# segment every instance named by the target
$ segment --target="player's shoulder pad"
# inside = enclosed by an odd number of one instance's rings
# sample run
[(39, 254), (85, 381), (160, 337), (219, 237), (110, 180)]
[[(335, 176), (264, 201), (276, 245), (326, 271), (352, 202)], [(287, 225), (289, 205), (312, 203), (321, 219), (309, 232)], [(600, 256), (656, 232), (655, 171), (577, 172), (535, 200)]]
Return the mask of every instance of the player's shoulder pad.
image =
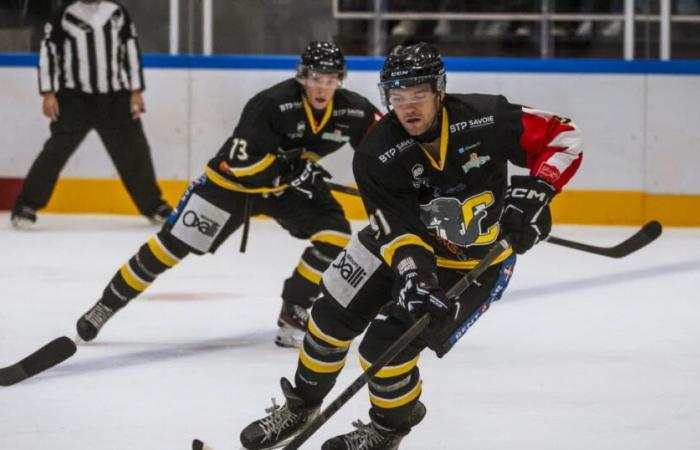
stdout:
[(486, 94), (476, 93), (471, 93), (467, 94), (448, 94), (446, 97), (446, 102), (449, 111), (471, 111), (486, 114), (491, 113), (495, 113), (499, 103), (506, 99), (501, 95)]
[(269, 103), (279, 108), (279, 110), (283, 111), (302, 108), (301, 99), (301, 89), (297, 80), (293, 78), (289, 78), (270, 87), (260, 92), (255, 96), (261, 101), (264, 99)]
[(334, 106), (336, 107), (340, 106), (358, 108), (365, 110), (369, 107), (374, 111), (376, 108), (367, 98), (357, 92), (342, 88), (336, 90), (334, 97)]
[(412, 138), (403, 130), (394, 117), (394, 114), (390, 113), (384, 115), (374, 126), (364, 138), (357, 152), (363, 154), (368, 159), (376, 162), (382, 165), (390, 165), (399, 160), (401, 155), (407, 150), (416, 145), (416, 141)]

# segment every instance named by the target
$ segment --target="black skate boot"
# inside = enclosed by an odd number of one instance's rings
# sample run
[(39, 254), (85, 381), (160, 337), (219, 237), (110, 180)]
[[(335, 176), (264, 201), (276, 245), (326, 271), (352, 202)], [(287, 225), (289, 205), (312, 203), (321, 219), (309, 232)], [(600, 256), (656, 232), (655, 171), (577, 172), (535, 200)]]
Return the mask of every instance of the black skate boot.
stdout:
[(426, 408), (419, 400), (414, 408), (407, 422), (407, 426), (401, 430), (389, 428), (381, 425), (374, 420), (372, 412), (369, 413), (373, 420), (368, 424), (364, 424), (359, 420), (352, 423), (356, 430), (330, 439), (323, 444), (322, 450), (397, 450), (400, 442), (410, 431), (411, 427), (415, 426), (422, 420), (426, 413)]
[(117, 311), (103, 304), (100, 300), (95, 305), (78, 320), (76, 326), (78, 335), (83, 341), (88, 342), (94, 339), (103, 326)]
[(159, 205), (153, 213), (147, 217), (152, 224), (157, 225), (161, 225), (165, 223), (169, 217), (172, 212), (172, 208), (167, 204), (163, 203), (164, 204)]
[(275, 344), (281, 347), (299, 348), (302, 345), (307, 326), (309, 315), (308, 311), (301, 306), (283, 301), (282, 308), (278, 320), (278, 332), (275, 340)]
[(265, 409), (269, 414), (263, 418), (250, 424), (241, 432), (240, 439), (244, 450), (265, 450), (283, 447), (302, 431), (305, 426), (319, 414), (320, 405), (310, 407), (304, 404), (304, 400), (296, 394), (292, 385), (286, 378), (281, 378), (281, 387), (287, 402), (282, 406), (277, 405), (273, 397), (273, 407)]

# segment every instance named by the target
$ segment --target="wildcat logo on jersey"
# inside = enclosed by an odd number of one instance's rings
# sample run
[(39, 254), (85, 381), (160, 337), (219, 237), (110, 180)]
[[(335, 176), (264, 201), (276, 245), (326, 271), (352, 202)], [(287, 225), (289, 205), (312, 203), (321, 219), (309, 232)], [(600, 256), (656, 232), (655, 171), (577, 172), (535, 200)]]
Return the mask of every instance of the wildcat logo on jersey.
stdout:
[(491, 159), (490, 156), (479, 156), (475, 153), (471, 153), (469, 156), (470, 160), (461, 166), (466, 175), (470, 170), (474, 168), (479, 168)]
[(347, 249), (344, 249), (332, 265), (333, 268), (337, 269), (340, 274), (341, 278), (353, 287), (357, 287), (367, 274), (366, 270), (348, 254)]

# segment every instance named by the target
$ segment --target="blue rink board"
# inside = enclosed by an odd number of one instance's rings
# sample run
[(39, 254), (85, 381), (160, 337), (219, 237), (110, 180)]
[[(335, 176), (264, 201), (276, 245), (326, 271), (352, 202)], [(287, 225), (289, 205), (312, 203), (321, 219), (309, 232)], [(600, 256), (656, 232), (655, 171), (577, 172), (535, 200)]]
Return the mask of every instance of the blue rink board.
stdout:
[[(700, 75), (700, 60), (676, 60), (672, 61), (642, 60), (629, 61), (610, 59), (542, 59), (520, 58), (466, 58), (444, 57), (448, 72), (501, 72), (534, 73), (578, 73), (607, 74), (641, 74)], [(143, 58), (145, 68), (172, 69), (270, 70), (293, 70), (298, 62), (298, 56), (276, 56), (240, 55), (218, 56), (145, 54)], [(37, 53), (0, 53), (0, 67), (34, 67), (37, 63)], [(380, 69), (383, 59), (378, 57), (347, 57), (349, 70), (376, 71)]]

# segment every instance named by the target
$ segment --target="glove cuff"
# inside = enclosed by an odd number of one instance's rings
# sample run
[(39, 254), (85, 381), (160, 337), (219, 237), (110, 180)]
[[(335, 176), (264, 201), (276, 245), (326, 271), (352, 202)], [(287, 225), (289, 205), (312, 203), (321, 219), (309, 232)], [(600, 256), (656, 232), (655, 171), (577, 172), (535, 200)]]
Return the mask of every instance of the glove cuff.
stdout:
[(515, 198), (519, 197), (529, 200), (535, 199), (541, 203), (548, 204), (557, 193), (556, 189), (552, 184), (545, 180), (536, 176), (530, 175), (513, 175), (511, 178), (511, 183), (508, 189), (508, 195)]

